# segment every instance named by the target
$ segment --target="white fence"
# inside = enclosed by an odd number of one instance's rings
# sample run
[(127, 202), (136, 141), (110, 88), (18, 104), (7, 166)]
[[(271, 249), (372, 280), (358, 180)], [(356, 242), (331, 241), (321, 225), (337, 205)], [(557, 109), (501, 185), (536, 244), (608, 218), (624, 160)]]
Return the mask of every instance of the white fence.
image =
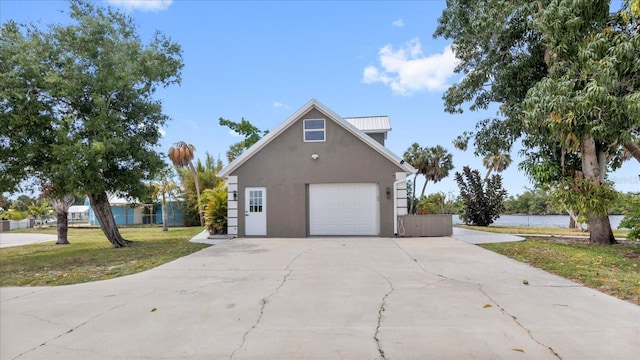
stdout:
[(10, 230), (32, 228), (35, 222), (31, 219), (24, 219), (22, 220), (11, 220), (10, 223)]

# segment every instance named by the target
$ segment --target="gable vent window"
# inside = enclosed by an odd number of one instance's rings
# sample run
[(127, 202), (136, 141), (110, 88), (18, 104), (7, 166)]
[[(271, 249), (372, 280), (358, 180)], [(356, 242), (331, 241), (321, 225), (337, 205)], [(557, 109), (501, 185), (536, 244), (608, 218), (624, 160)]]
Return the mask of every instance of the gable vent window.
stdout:
[(325, 142), (325, 119), (304, 119), (304, 142)]

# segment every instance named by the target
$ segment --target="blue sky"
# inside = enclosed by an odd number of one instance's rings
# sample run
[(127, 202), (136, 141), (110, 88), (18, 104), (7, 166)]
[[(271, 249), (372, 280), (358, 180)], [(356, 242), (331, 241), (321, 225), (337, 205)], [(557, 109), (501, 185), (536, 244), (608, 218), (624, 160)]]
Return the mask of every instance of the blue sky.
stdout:
[[(456, 61), (449, 50), (450, 42), (431, 37), (445, 4), (445, 0), (423, 1), (217, 1), (155, 0), (95, 2), (118, 7), (135, 18), (140, 36), (147, 42), (157, 29), (182, 46), (184, 61), (182, 84), (157, 92), (165, 111), (172, 119), (164, 129), (161, 151), (166, 153), (171, 145), (181, 139), (196, 146), (196, 157), (203, 159), (206, 151), (226, 162), (225, 151), (239, 139), (217, 123), (220, 116), (235, 121), (245, 118), (261, 129), (273, 129), (313, 97), (344, 117), (379, 115), (389, 115), (393, 129), (388, 136), (387, 147), (400, 156), (414, 142), (427, 146), (442, 145), (453, 154), (454, 171), (460, 171), (465, 164), (484, 172), (481, 159), (473, 156), (472, 150), (462, 152), (453, 147), (452, 140), (464, 131), (472, 131), (477, 121), (496, 112), (452, 115), (443, 112), (442, 92), (459, 78), (452, 71)], [(0, 19), (2, 23), (10, 19), (20, 22), (63, 23), (68, 19), (61, 11), (68, 11), (68, 4), (64, 1), (3, 0), (0, 4)], [(640, 167), (636, 161), (630, 161), (610, 176), (620, 191), (640, 191)], [(514, 163), (503, 174), (503, 183), (510, 195), (519, 194), (532, 186), (525, 175), (516, 169), (520, 158), (514, 148)], [(427, 184), (427, 192), (459, 193), (452, 174), (438, 184)]]

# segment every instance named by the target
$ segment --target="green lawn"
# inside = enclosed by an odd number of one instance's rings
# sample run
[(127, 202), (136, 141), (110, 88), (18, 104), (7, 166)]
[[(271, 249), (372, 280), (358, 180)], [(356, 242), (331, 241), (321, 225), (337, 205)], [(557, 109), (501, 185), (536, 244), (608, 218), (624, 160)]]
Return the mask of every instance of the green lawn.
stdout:
[[(189, 239), (203, 230), (199, 227), (183, 228), (171, 228), (166, 232), (161, 231), (161, 227), (138, 227), (136, 228), (121, 228), (120, 231), (124, 238), (134, 241), (130, 247), (117, 249), (113, 248), (100, 229), (70, 228), (68, 239), (72, 245), (55, 245), (54, 242), (5, 248), (0, 249), (0, 286), (31, 286), (72, 284), (107, 279), (141, 272), (197, 251), (209, 246), (205, 244), (190, 243)], [(56, 228), (46, 228), (44, 229), (30, 229), (26, 232), (56, 234)]]
[[(517, 234), (540, 235), (558, 235), (565, 236), (588, 237), (590, 233), (586, 232), (583, 232), (577, 229), (562, 228), (544, 227), (509, 226), (500, 226), (492, 225), (484, 227), (461, 225), (455, 225), (457, 227), (480, 231), (500, 233)], [(630, 230), (613, 230), (614, 236), (617, 238), (625, 238), (629, 231)]]
[(640, 244), (622, 245), (594, 245), (574, 242), (566, 243), (549, 238), (527, 237), (525, 242), (502, 243), (481, 245), (485, 248), (529, 264), (533, 266), (564, 277), (584, 285), (624, 300), (640, 305)]

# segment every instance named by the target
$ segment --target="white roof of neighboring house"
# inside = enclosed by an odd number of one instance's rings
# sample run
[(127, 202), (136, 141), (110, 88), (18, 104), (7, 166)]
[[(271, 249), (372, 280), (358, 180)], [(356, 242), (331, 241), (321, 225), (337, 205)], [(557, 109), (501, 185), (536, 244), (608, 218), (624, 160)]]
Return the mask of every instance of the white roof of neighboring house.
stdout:
[(302, 116), (314, 107), (328, 116), (346, 130), (370, 146), (373, 150), (378, 152), (389, 160), (397, 164), (408, 173), (417, 173), (416, 169), (359, 129), (325, 106), (315, 99), (311, 99), (308, 103), (303, 106), (277, 127), (262, 138), (225, 167), (219, 172), (219, 176), (224, 177), (229, 175), (254, 155), (287, 129)]
[(83, 213), (89, 211), (89, 209), (90, 207), (86, 205), (72, 205), (71, 207), (70, 205), (68, 212), (71, 213)]
[(138, 204), (139, 202), (137, 199), (121, 197), (114, 194), (108, 194), (108, 198), (110, 205), (114, 206), (121, 206), (133, 204)]
[(342, 118), (347, 121), (359, 129), (366, 133), (375, 132), (386, 132), (391, 130), (390, 122), (388, 116), (372, 116), (368, 117), (354, 117)]

